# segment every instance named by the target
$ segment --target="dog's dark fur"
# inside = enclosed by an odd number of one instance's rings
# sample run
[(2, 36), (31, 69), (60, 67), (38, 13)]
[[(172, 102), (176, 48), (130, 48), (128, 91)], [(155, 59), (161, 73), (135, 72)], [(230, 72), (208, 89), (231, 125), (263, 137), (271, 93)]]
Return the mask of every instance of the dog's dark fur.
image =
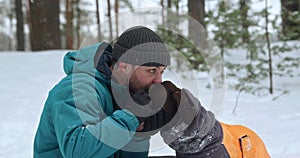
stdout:
[(167, 93), (167, 96), (166, 101), (163, 107), (163, 108), (166, 112), (170, 114), (171, 117), (173, 117), (176, 113), (179, 107), (181, 98), (181, 90), (174, 85), (174, 84), (169, 81), (164, 81), (166, 82), (162, 82), (162, 84), (164, 87)]

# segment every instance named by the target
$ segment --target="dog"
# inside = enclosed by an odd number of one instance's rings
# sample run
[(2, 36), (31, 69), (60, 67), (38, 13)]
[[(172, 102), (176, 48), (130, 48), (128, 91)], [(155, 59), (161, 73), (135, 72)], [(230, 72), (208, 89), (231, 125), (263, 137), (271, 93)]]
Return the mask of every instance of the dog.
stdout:
[[(166, 130), (160, 133), (167, 144), (176, 151), (177, 157), (214, 157), (251, 158), (271, 158), (261, 138), (252, 130), (242, 125), (230, 125), (219, 121), (214, 118), (211, 112), (205, 110), (197, 98), (192, 95), (187, 89), (181, 89), (176, 86), (170, 81), (166, 81), (161, 83), (165, 89), (167, 95), (165, 103), (163, 106), (162, 111), (168, 115), (169, 120), (165, 120), (164, 124), (167, 124), (175, 118), (175, 127), (169, 127), (170, 130)], [(181, 124), (186, 125), (183, 131), (177, 132)], [(169, 139), (170, 135), (176, 135), (178, 138)], [(181, 118), (177, 119), (176, 120), (176, 115)], [(181, 119), (186, 117), (190, 116), (186, 119)], [(193, 119), (189, 119), (192, 115)], [(159, 94), (159, 91), (154, 93)]]

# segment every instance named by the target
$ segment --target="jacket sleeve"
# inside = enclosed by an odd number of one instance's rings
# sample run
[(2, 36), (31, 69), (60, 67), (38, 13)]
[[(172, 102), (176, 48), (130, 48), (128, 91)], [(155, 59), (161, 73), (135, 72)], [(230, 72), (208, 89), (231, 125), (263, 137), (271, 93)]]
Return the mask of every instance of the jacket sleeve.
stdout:
[(80, 79), (79, 75), (80, 82), (73, 82), (71, 89), (67, 84), (60, 87), (66, 87), (58, 90), (53, 97), (52, 104), (52, 117), (57, 139), (58, 141), (60, 150), (63, 156), (68, 158), (77, 157), (83, 157), (87, 158), (92, 157), (108, 157), (127, 144), (132, 138), (138, 125), (138, 121), (136, 117), (129, 112), (122, 110), (118, 110), (114, 112), (109, 116), (105, 115), (104, 111), (110, 111), (106, 108), (112, 108), (112, 105), (103, 86), (95, 90), (95, 86), (85, 78)]
[[(206, 111), (197, 98), (192, 95), (188, 90), (182, 89), (181, 103), (180, 107), (183, 107), (177, 112), (181, 113), (181, 121), (177, 122), (169, 131), (165, 131), (161, 132), (162, 137), (167, 144), (176, 151), (176, 156), (179, 157), (208, 157), (208, 156), (213, 158), (228, 157), (228, 155), (225, 148), (222, 144), (223, 135), (221, 126), (212, 113), (208, 111)], [(190, 117), (192, 112), (194, 114), (192, 119), (183, 117)]]

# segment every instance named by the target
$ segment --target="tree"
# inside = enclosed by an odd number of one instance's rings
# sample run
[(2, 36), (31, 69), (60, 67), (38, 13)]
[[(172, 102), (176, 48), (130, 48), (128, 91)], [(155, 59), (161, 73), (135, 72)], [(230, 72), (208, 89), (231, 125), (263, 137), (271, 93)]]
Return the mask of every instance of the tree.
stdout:
[(281, 9), (282, 27), (282, 32), (286, 39), (292, 39), (290, 40), (300, 39), (300, 26), (299, 28), (300, 22), (300, 1), (298, 0), (281, 0)]
[(160, 0), (160, 4), (162, 9), (161, 11), (162, 23), (165, 23), (165, 17), (164, 12), (165, 8), (164, 4), (164, 0)]
[(17, 22), (16, 26), (17, 24), (17, 35), (16, 33), (17, 39), (17, 50), (22, 51), (26, 50), (25, 49), (25, 45), (24, 47), (25, 42), (24, 37), (24, 21), (22, 6), (22, 1), (20, 0), (15, 0), (15, 9)]
[[(85, 36), (92, 31), (90, 29), (92, 25), (97, 24), (96, 22), (97, 16), (95, 16), (95, 11), (91, 10), (90, 8), (94, 7), (93, 3), (91, 1), (81, 0), (64, 0), (66, 1), (61, 1), (61, 3), (63, 10), (61, 11), (61, 15), (64, 19), (65, 22), (60, 25), (62, 25), (62, 29), (64, 41), (64, 48), (71, 49), (78, 49), (81, 45), (83, 41), (81, 40), (85, 39), (81, 37)], [(99, 41), (99, 40), (97, 36), (99, 34), (95, 33), (96, 36), (91, 38), (91, 39), (95, 40), (93, 42)]]
[(226, 5), (225, 1), (220, 1), (217, 5), (217, 9), (214, 9), (218, 12), (212, 11), (208, 11), (208, 15), (209, 19), (210, 19), (209, 24), (215, 26), (215, 27), (212, 31), (214, 34), (214, 39), (220, 48), (221, 52), (221, 55), (224, 56), (226, 46), (228, 48), (234, 47), (233, 46), (237, 39), (235, 35), (235, 31), (237, 30), (236, 26), (240, 26), (234, 22), (237, 20), (233, 20), (233, 18), (237, 18), (240, 13), (238, 11), (238, 13), (234, 10), (227, 4)]
[(73, 18), (74, 14), (73, 7), (73, 0), (66, 0), (66, 8), (65, 12), (66, 24), (66, 43), (67, 49), (73, 49), (74, 38), (73, 33)]
[[(238, 61), (234, 61), (226, 62), (227, 72), (227, 77), (233, 77), (234, 79), (230, 85), (240, 93), (245, 92), (258, 95), (267, 94), (274, 94), (275, 90), (286, 94), (286, 90), (276, 87), (273, 81), (273, 76), (295, 76), (294, 68), (299, 68), (300, 62), (300, 58), (289, 56), (287, 52), (289, 52), (293, 49), (296, 49), (283, 42), (272, 42), (271, 37), (275, 37), (270, 30), (279, 30), (277, 19), (278, 20), (277, 16), (270, 16), (269, 7), (266, 0), (264, 0), (265, 6), (261, 11), (249, 11), (251, 16), (247, 16), (248, 30), (250, 35), (248, 44), (243, 42), (244, 33), (243, 29), (243, 15), (241, 8), (226, 10), (218, 13), (224, 17), (219, 18), (219, 16), (215, 17), (214, 16), (210, 17), (214, 22), (214, 27), (216, 27), (216, 31), (214, 31), (214, 38), (217, 43), (223, 43), (221, 49), (228, 50), (232, 48), (244, 49), (249, 51), (251, 56), (245, 55), (246, 59), (242, 62)], [(282, 60), (278, 62), (273, 61), (273, 57)], [(227, 55), (237, 55), (231, 53)], [(224, 19), (224, 22), (223, 22), (219, 19)], [(239, 51), (235, 53), (244, 53)], [(262, 21), (257, 22), (258, 19)], [(228, 41), (229, 38), (232, 41)]]
[(31, 20), (30, 11), (30, 7), (28, 1), (25, 3), (25, 22), (29, 29), (29, 33), (25, 36), (26, 38), (25, 43), (26, 41), (25, 46), (28, 47), (29, 50), (31, 50), (31, 49), (30, 42), (31, 44), (30, 37), (34, 36), (32, 34), (32, 33), (31, 29), (32, 30)]
[(119, 33), (119, 27), (118, 29), (119, 25), (118, 23), (119, 21), (118, 17), (119, 9), (119, 0), (115, 0), (115, 22), (116, 34), (118, 37)]
[(249, 23), (248, 19), (249, 3), (250, 3), (249, 0), (240, 0), (240, 9), (241, 13), (242, 27), (242, 42), (244, 43), (248, 43), (250, 39), (248, 38), (250, 38), (249, 35), (250, 37), (249, 31), (248, 29), (250, 24)]
[(31, 24), (31, 47), (33, 51), (52, 49), (60, 49), (61, 47), (61, 36), (59, 25), (59, 0), (28, 0), (30, 8)]
[(79, 6), (80, 6), (80, 0), (76, 0), (75, 2), (76, 16), (76, 40), (77, 38), (76, 43), (76, 48), (79, 48), (80, 47), (81, 37), (80, 33), (81, 27), (81, 14), (82, 12)]
[(96, 16), (97, 22), (98, 40), (101, 41), (101, 26), (100, 22), (99, 7), (99, 0), (96, 0)]
[(206, 26), (204, 21), (205, 17), (205, 0), (188, 0), (188, 10), (189, 16), (190, 16), (196, 20), (203, 26), (205, 27)]
[(109, 24), (109, 41), (112, 41), (113, 37), (112, 26), (111, 11), (111, 7), (110, 0), (107, 0), (107, 13)]
[[(204, 11), (205, 5), (204, 0), (188, 0), (188, 13), (192, 18), (198, 22), (205, 28), (204, 18), (205, 16), (205, 9)], [(195, 47), (193, 47), (192, 51), (191, 49), (191, 54), (194, 58), (195, 60), (190, 61), (193, 66), (191, 66), (195, 69), (199, 69), (199, 65), (204, 65), (204, 59), (199, 52), (199, 50)], [(206, 44), (202, 42), (206, 41), (207, 37), (201, 37), (195, 36), (195, 30), (192, 30), (196, 27), (193, 25), (196, 25), (193, 20), (189, 19), (189, 39), (194, 42), (197, 41), (203, 41), (200, 43), (204, 46), (203, 49), (206, 45)], [(204, 31), (202, 30), (197, 30), (200, 31)]]
[(268, 0), (265, 0), (265, 7), (266, 5), (265, 14), (265, 33), (267, 44), (268, 57), (269, 71), (269, 82), (270, 80), (269, 86), (269, 90), (270, 94), (273, 94), (273, 74), (272, 59), (272, 55), (270, 43), (269, 34), (269, 27), (268, 29), (269, 20), (268, 15), (269, 17), (268, 8)]

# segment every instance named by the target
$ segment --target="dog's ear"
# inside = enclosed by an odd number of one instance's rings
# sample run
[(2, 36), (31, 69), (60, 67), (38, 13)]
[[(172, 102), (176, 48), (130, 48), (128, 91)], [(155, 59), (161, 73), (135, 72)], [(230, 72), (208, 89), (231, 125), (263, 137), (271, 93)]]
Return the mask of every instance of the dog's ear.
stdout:
[(181, 101), (181, 90), (180, 89), (175, 91), (171, 94), (171, 95), (174, 101), (176, 102), (177, 107), (178, 109)]
[(178, 107), (176, 102), (170, 94), (169, 93), (166, 99), (166, 101), (163, 107), (163, 108), (171, 117), (171, 118), (177, 113)]
[(165, 110), (170, 112), (172, 114), (172, 118), (174, 116), (177, 111), (178, 107), (179, 107), (180, 101), (181, 90), (172, 83), (173, 82), (167, 81), (163, 81), (162, 84), (166, 90), (167, 94), (167, 99), (165, 103), (164, 108)]
[(174, 100), (173, 102), (175, 101), (177, 109), (180, 104), (181, 96), (181, 89), (180, 89), (173, 84), (173, 83), (169, 81), (165, 81), (163, 82), (162, 83), (162, 84), (165, 88), (167, 92), (170, 96), (172, 98), (169, 98)]

